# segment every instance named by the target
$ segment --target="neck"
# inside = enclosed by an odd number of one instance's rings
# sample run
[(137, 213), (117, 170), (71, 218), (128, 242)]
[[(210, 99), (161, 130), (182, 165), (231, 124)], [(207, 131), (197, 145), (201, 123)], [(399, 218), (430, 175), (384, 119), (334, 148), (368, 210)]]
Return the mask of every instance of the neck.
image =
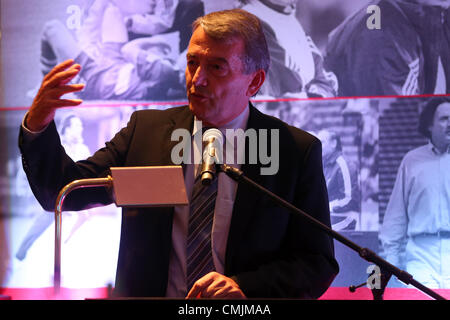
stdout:
[(450, 144), (437, 144), (433, 142), (432, 143), (433, 145), (441, 154), (450, 151)]
[(249, 106), (248, 103), (245, 107), (236, 114), (233, 115), (228, 118), (223, 120), (220, 122), (213, 123), (205, 120), (199, 119), (202, 120), (202, 125), (207, 127), (224, 128), (231, 126), (233, 126), (235, 121), (248, 110), (249, 110)]

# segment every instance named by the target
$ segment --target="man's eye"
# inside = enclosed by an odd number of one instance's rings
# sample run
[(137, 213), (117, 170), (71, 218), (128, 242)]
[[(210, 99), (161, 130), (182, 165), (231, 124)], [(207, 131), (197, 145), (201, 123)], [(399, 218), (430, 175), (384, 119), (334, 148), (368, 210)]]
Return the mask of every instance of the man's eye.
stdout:
[(218, 75), (223, 75), (227, 72), (225, 67), (221, 64), (211, 64), (210, 67), (211, 72), (212, 72)]
[(187, 65), (189, 66), (193, 66), (197, 65), (197, 60), (193, 59), (188, 59), (187, 61)]

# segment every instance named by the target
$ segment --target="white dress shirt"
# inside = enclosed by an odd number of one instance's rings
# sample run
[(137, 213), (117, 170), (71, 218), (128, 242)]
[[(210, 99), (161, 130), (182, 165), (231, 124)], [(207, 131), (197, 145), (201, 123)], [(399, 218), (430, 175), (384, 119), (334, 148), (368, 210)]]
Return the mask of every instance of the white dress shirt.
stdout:
[[(224, 274), (226, 248), (233, 207), (237, 189), (237, 183), (223, 173), (219, 173), (218, 178), (218, 191), (215, 206), (212, 230), (212, 253), (215, 269), (219, 273)], [(166, 297), (185, 297), (187, 293), (186, 280), (187, 276), (186, 259), (187, 235), (189, 212), (189, 206), (176, 206), (174, 212), (172, 236), (172, 250), (170, 255), (168, 287), (167, 286)], [(226, 140), (226, 129), (246, 129), (249, 113), (249, 106), (240, 115), (224, 126), (218, 128)], [(194, 171), (196, 175), (201, 167), (199, 164), (186, 164), (185, 177), (186, 191), (190, 199), (194, 182)], [(196, 119), (194, 119), (194, 125), (192, 137), (196, 134), (199, 129), (197, 125)], [(192, 148), (194, 154), (199, 151), (192, 138)], [(240, 168), (240, 164), (231, 164), (233, 167)], [(238, 144), (234, 144), (236, 154), (237, 150)]]

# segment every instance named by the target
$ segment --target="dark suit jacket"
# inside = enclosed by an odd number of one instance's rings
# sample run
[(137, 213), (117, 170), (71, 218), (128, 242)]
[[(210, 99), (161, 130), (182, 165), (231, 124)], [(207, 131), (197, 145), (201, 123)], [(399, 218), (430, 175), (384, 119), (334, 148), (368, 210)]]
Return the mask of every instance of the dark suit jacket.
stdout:
[[(298, 216), (278, 207), (264, 196), (247, 185), (240, 184), (237, 189), (226, 252), (225, 275), (234, 278), (248, 297), (266, 297), (317, 298), (328, 288), (338, 271), (331, 239)], [(46, 210), (53, 210), (57, 194), (62, 187), (75, 179), (105, 176), (111, 166), (144, 166), (172, 164), (170, 155), (172, 147), (179, 141), (171, 141), (171, 132), (177, 128), (193, 129), (193, 115), (187, 107), (176, 107), (165, 111), (149, 110), (135, 112), (126, 127), (116, 134), (114, 138), (87, 160), (74, 163), (65, 153), (53, 122), (33, 143), (24, 144), (22, 132), (18, 140), (23, 157), (23, 165), (36, 198)], [(330, 225), (327, 192), (322, 170), (321, 147), (319, 140), (307, 133), (261, 113), (251, 106), (247, 128), (262, 129), (278, 129), (280, 138), (279, 155), (280, 166), (277, 175), (260, 175), (261, 164), (244, 164), (241, 168), (245, 175), (326, 224)], [(123, 209), (121, 235), (115, 292), (122, 296), (164, 296), (167, 285), (173, 214), (173, 208)], [(64, 210), (79, 210), (98, 205), (111, 203), (113, 199), (108, 192), (101, 188), (77, 189), (69, 194), (64, 203)]]

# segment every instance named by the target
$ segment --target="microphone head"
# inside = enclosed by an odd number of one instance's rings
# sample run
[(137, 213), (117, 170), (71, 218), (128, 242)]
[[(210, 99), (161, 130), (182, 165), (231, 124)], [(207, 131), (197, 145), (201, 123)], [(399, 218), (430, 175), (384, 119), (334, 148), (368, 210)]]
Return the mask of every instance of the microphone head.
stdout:
[(223, 136), (221, 131), (215, 128), (210, 128), (204, 132), (203, 137), (203, 163), (210, 163), (214, 161), (216, 163), (222, 163), (223, 147)]
[(208, 185), (214, 180), (216, 172), (216, 164), (222, 163), (223, 137), (221, 131), (215, 128), (212, 128), (205, 131), (203, 135), (203, 158), (201, 175), (202, 185)]
[(204, 142), (206, 142), (210, 140), (211, 138), (215, 138), (220, 145), (223, 145), (223, 136), (221, 131), (216, 128), (210, 128), (205, 131), (202, 138)]

